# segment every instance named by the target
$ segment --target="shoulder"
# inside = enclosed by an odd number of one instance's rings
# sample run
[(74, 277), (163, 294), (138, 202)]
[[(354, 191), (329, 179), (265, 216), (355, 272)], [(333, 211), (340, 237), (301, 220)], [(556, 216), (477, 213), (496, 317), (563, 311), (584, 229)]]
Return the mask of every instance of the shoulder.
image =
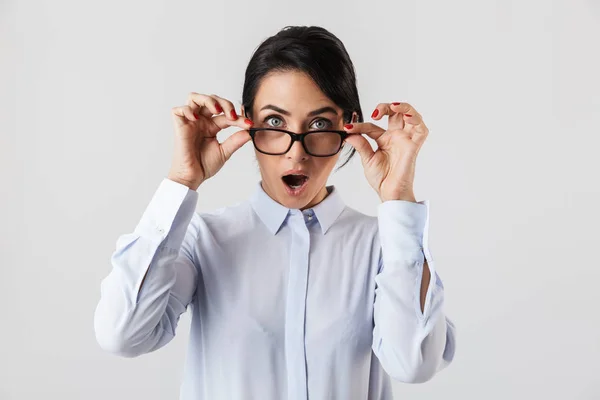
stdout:
[(377, 216), (374, 216), (366, 214), (346, 205), (345, 205), (343, 210), (340, 215), (340, 219), (342, 219), (356, 223), (360, 224), (371, 225), (377, 223)]
[(234, 234), (240, 230), (251, 229), (253, 216), (251, 205), (248, 201), (244, 201), (235, 204), (222, 207), (213, 210), (205, 211), (196, 211), (191, 222), (197, 232), (204, 233), (211, 233), (215, 236), (217, 233), (226, 234)]
[(375, 235), (378, 230), (378, 220), (377, 216), (368, 215), (346, 205), (335, 223), (339, 224), (342, 229), (350, 229), (359, 231), (366, 235)]
[(380, 250), (380, 244), (378, 218), (374, 216), (363, 213), (346, 205), (341, 213), (329, 230), (327, 235), (331, 235), (328, 240), (338, 241), (344, 244), (345, 248), (353, 249), (349, 253), (356, 255), (360, 253), (371, 254), (372, 257), (377, 258)]

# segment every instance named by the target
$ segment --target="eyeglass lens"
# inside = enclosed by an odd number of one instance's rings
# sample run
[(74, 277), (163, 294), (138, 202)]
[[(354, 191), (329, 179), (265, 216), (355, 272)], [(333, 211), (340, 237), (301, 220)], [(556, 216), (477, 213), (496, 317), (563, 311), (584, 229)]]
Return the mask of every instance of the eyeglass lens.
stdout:
[[(317, 156), (326, 156), (336, 154), (341, 146), (341, 136), (336, 132), (312, 132), (304, 137), (304, 141), (307, 152)], [(292, 139), (290, 135), (284, 132), (272, 130), (261, 130), (255, 132), (254, 142), (257, 149), (263, 152), (273, 154), (283, 154), (288, 151)]]

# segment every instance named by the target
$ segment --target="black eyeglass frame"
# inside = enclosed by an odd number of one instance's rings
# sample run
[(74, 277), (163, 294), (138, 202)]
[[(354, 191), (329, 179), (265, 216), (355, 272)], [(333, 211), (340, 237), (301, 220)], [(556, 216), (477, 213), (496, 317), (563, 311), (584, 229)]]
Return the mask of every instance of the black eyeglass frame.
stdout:
[[(339, 153), (343, 146), (345, 140), (350, 134), (345, 131), (339, 130), (323, 129), (325, 130), (314, 130), (302, 133), (295, 133), (283, 129), (270, 127), (268, 128), (249, 128), (248, 130), (253, 142), (255, 149), (261, 153), (268, 155), (282, 155), (287, 153), (293, 145), (296, 140), (301, 142), (305, 152), (310, 155), (316, 157), (331, 157)], [(310, 152), (307, 148), (305, 141), (305, 136), (315, 133), (324, 133), (322, 132), (336, 133), (341, 136), (340, 146), (334, 153), (326, 155), (317, 155)], [(282, 152), (272, 153), (266, 152), (258, 148), (255, 141), (255, 134), (259, 131), (276, 131), (288, 134), (292, 139), (288, 148)]]

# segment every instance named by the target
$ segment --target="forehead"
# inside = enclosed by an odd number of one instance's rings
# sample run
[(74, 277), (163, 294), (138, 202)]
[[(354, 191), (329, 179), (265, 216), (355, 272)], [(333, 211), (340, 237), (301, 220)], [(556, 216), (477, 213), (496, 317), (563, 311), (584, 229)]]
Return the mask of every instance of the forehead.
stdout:
[(330, 106), (339, 111), (341, 111), (321, 90), (311, 78), (303, 72), (297, 71), (288, 71), (284, 72), (274, 72), (267, 75), (260, 83), (254, 102), (254, 110), (260, 110), (264, 105), (271, 104), (277, 106), (288, 111), (293, 115), (297, 114), (302, 115), (321, 107)]

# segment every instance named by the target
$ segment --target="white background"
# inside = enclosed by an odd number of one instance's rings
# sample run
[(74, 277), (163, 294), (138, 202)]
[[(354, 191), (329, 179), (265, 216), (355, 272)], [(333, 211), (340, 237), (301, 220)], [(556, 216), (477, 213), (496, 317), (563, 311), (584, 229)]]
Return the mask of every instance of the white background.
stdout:
[[(239, 105), (245, 67), (258, 43), (287, 25), (322, 25), (342, 39), (356, 66), (362, 106), (367, 119), (378, 102), (409, 101), (422, 113), (431, 132), (418, 158), (415, 192), (418, 200), (431, 200), (431, 247), (446, 288), (446, 310), (459, 329), (455, 363), (423, 385), (394, 384), (397, 399), (600, 399), (597, 361), (600, 356), (599, 224), (600, 4), (597, 0), (577, 1), (366, 1), (360, 2), (282, 1), (32, 1), (0, 0), (0, 399), (175, 399), (178, 395), (190, 318), (184, 315), (175, 340), (161, 351), (134, 359), (123, 359), (101, 352), (93, 336), (93, 312), (99, 298), (100, 281), (107, 275), (117, 236), (132, 230), (169, 167), (173, 142), (170, 108), (186, 103), (188, 92), (217, 93)], [(250, 143), (238, 152), (218, 175), (200, 188), (199, 211), (243, 201), (260, 178)], [(365, 181), (358, 158), (331, 178), (350, 206), (373, 216), (379, 199)]]

